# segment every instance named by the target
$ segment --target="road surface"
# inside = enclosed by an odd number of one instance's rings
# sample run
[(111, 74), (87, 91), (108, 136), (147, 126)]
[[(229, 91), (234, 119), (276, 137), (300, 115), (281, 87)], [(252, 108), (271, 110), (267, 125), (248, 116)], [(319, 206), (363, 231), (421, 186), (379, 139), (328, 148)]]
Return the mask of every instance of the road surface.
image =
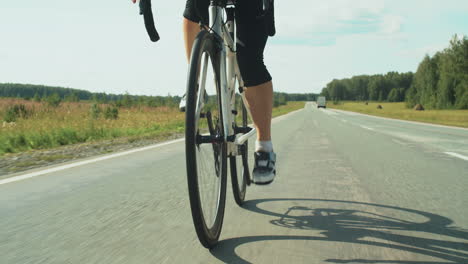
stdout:
[(310, 102), (305, 109), (276, 119), (273, 126), (274, 147), (278, 155), (278, 178), (269, 186), (255, 186), (248, 189), (246, 205), (242, 208), (235, 206), (229, 184), (224, 225), (219, 245), (209, 252), (198, 243), (191, 219), (185, 176), (184, 143), (180, 141), (132, 153), (57, 170), (42, 175), (30, 174), (26, 179), (0, 182), (0, 263), (203, 263), (404, 263), (417, 264), (468, 263), (468, 130), (410, 123), (330, 110), (318, 110)]

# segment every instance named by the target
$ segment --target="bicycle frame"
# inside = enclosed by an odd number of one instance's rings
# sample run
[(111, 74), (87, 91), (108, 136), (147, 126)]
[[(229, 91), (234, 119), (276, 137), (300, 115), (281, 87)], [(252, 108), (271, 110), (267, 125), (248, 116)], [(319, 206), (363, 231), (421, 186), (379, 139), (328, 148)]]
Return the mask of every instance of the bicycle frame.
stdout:
[[(224, 141), (228, 143), (228, 155), (238, 155), (238, 146), (243, 144), (252, 136), (256, 134), (255, 127), (246, 134), (234, 132), (233, 122), (235, 117), (232, 110), (235, 109), (235, 92), (236, 79), (238, 82), (240, 94), (245, 106), (248, 106), (243, 89), (244, 85), (237, 62), (236, 51), (236, 39), (234, 35), (234, 9), (225, 7), (234, 5), (234, 1), (212, 0), (209, 7), (210, 33), (216, 34), (222, 38), (224, 43), (221, 48), (220, 75), (221, 105), (224, 128)], [(227, 18), (227, 23), (223, 23), (224, 10), (226, 10)], [(250, 110), (246, 107), (249, 116), (251, 116)], [(201, 90), (199, 94), (205, 94)]]

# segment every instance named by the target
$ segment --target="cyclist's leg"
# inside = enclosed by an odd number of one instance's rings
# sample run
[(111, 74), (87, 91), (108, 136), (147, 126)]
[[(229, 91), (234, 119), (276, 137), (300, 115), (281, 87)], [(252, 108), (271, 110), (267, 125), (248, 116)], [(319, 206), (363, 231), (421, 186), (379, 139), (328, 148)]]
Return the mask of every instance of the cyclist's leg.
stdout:
[(271, 141), (271, 126), (273, 94), (273, 85), (271, 80), (267, 82), (259, 85), (247, 87), (245, 94), (248, 104), (249, 108), (251, 112), (254, 123), (257, 128), (257, 141)]
[(272, 79), (263, 61), (263, 53), (268, 37), (265, 26), (264, 21), (257, 18), (262, 9), (262, 0), (250, 0), (246, 1), (239, 0), (237, 3), (236, 22), (237, 20), (237, 36), (240, 41), (237, 46), (237, 57), (242, 76), (247, 89), (245, 94), (254, 123), (258, 130), (257, 139), (260, 141), (267, 141), (271, 140), (271, 135), (270, 131), (271, 123), (271, 117), (273, 98), (273, 90)]
[(188, 62), (190, 59), (191, 51), (195, 38), (200, 31), (199, 21), (207, 22), (208, 18), (208, 12), (209, 0), (186, 0), (186, 7), (184, 11), (183, 28), (183, 32), (186, 54)]
[[(184, 16), (182, 24), (183, 34), (187, 61), (190, 63), (190, 58), (194, 41), (200, 30), (199, 22), (204, 20), (205, 24), (208, 19), (208, 12), (209, 0), (187, 0), (185, 9), (183, 15)], [(185, 112), (186, 104), (186, 94), (184, 94), (181, 99), (179, 106), (179, 111)]]
[(247, 88), (245, 93), (248, 105), (255, 125), (257, 129), (257, 138), (253, 178), (255, 183), (263, 184), (267, 184), (273, 181), (276, 173), (275, 166), (276, 158), (271, 141), (271, 123), (273, 99), (273, 88), (272, 79), (263, 61), (263, 53), (268, 37), (264, 20), (258, 18), (261, 11), (263, 2), (260, 0), (238, 0), (236, 8), (237, 36), (240, 41), (237, 46), (237, 56), (239, 65), (244, 82)]
[(200, 29), (199, 24), (190, 20), (184, 17), (183, 22), (183, 32), (185, 48), (186, 53), (187, 61), (189, 61), (194, 40), (197, 35), (200, 31)]

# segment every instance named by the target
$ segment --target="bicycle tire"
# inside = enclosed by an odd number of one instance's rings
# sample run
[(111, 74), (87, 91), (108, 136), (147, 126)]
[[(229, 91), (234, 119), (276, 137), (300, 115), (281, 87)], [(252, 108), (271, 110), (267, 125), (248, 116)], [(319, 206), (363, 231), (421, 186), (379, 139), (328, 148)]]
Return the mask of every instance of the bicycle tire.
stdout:
[[(250, 175), (248, 164), (248, 140), (243, 145), (239, 146), (240, 155), (232, 157), (230, 157), (231, 179), (233, 194), (235, 201), (241, 207), (245, 199), (247, 187), (249, 181)], [(247, 111), (241, 97), (236, 95), (236, 110), (238, 115), (240, 115), (240, 122), (236, 119), (236, 127), (239, 122), (241, 127), (247, 127), (248, 121), (248, 116)]]
[[(204, 247), (211, 248), (217, 243), (221, 232), (224, 215), (226, 192), (227, 170), (227, 146), (225, 141), (200, 144), (200, 138), (203, 134), (203, 125), (205, 121), (208, 131), (208, 136), (224, 139), (224, 133), (221, 110), (220, 83), (220, 43), (213, 34), (203, 30), (197, 35), (192, 49), (187, 86), (186, 125), (186, 160), (188, 188), (193, 222), (199, 240)], [(205, 64), (212, 69), (215, 93), (211, 107), (217, 107), (217, 112), (208, 107), (210, 98), (206, 94), (199, 96), (200, 91), (203, 91), (203, 81), (199, 86), (199, 80), (203, 80), (205, 73), (202, 68)], [(211, 194), (204, 188), (209, 184), (208, 180), (214, 182), (213, 198), (207, 197)], [(197, 114), (197, 107), (200, 97), (203, 101), (204, 109)], [(215, 208), (208, 208), (208, 204), (214, 205)], [(208, 171), (200, 171), (204, 168)], [(202, 65), (202, 60), (206, 63)]]

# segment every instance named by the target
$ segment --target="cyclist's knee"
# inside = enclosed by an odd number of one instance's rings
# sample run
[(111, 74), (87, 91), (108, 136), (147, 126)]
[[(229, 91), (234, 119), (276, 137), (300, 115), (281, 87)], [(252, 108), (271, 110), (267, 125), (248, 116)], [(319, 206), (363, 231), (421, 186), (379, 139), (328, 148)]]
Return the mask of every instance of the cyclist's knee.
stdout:
[(249, 56), (249, 54), (245, 54), (241, 52), (238, 52), (237, 57), (239, 66), (244, 83), (246, 87), (256, 86), (267, 82), (272, 80), (272, 78), (264, 63), (262, 54), (255, 56)]
[(208, 20), (208, 12), (209, 0), (187, 0), (186, 3), (186, 7), (184, 11), (183, 16), (187, 19), (193, 22), (198, 23), (201, 21), (206, 24), (207, 24)]

